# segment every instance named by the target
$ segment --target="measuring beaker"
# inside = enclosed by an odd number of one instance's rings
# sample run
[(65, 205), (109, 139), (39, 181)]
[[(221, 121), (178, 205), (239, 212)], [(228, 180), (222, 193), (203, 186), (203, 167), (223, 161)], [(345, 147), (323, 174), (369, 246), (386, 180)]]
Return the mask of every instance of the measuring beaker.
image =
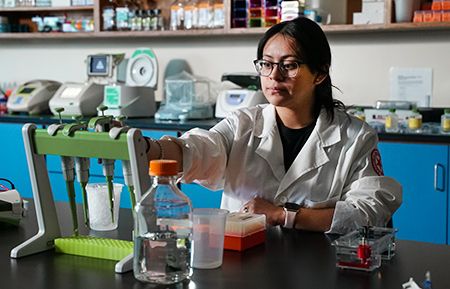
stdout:
[(113, 215), (114, 219), (112, 220), (111, 216), (111, 212), (109, 196), (107, 183), (91, 183), (86, 186), (87, 197), (88, 207), (89, 225), (92, 230), (101, 231), (107, 231), (116, 229), (118, 225), (119, 210), (120, 202), (120, 198), (123, 184), (113, 183), (113, 198), (114, 202), (113, 211)]

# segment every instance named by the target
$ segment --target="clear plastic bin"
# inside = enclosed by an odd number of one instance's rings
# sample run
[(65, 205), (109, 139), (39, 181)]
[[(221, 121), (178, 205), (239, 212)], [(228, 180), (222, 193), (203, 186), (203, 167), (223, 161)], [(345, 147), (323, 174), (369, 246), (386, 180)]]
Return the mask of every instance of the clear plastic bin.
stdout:
[(381, 266), (381, 260), (390, 260), (395, 254), (395, 233), (399, 230), (391, 228), (369, 227), (364, 227), (339, 238), (331, 243), (335, 248), (337, 263), (336, 262), (337, 267), (368, 271), (372, 271)]

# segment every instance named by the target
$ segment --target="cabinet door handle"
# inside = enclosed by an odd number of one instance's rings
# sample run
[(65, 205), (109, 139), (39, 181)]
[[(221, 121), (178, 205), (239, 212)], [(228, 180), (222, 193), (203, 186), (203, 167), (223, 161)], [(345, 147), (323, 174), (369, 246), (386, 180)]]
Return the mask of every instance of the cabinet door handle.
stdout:
[[(445, 167), (442, 165), (438, 163), (436, 163), (434, 168), (435, 172), (434, 173), (434, 186), (435, 190), (441, 191), (445, 191)], [(442, 168), (442, 186), (440, 189), (438, 186), (438, 169), (441, 168)]]

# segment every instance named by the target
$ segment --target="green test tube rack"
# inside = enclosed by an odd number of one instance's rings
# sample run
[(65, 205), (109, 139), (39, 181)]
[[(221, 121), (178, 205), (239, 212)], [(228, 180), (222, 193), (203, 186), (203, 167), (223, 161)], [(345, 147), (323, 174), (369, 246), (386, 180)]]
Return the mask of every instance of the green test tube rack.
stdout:
[[(131, 168), (134, 189), (135, 199), (139, 200), (142, 194), (148, 190), (151, 184), (148, 174), (149, 165), (145, 151), (145, 142), (141, 131), (133, 128), (112, 139), (108, 132), (94, 132), (85, 130), (75, 131), (69, 135), (64, 135), (60, 130), (50, 136), (46, 129), (37, 129), (36, 124), (24, 124), (22, 131), (36, 210), (38, 226), (38, 233), (13, 249), (11, 253), (11, 258), (17, 258), (48, 250), (55, 249), (55, 240), (61, 238), (61, 233), (50, 183), (45, 159), (45, 155), (52, 155), (122, 160), (129, 161)], [(72, 236), (60, 244), (60, 251), (64, 251), (65, 243), (71, 238), (77, 241), (70, 246), (79, 246), (73, 250), (90, 251), (86, 246), (97, 243), (80, 236), (76, 238)], [(116, 273), (122, 273), (132, 269), (132, 252), (116, 264), (115, 269)], [(112, 243), (118, 244), (113, 239)]]

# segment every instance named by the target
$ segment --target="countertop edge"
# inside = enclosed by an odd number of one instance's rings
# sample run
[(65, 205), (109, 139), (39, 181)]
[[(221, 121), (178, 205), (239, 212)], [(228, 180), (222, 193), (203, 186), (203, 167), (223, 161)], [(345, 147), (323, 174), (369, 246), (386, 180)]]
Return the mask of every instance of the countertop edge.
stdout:
[[(159, 122), (152, 118), (129, 118), (124, 122), (129, 126), (141, 129), (184, 132), (194, 128), (209, 129), (221, 121), (222, 119), (217, 118), (197, 120), (189, 120), (184, 122), (174, 121), (169, 121)], [(418, 143), (429, 144), (442, 144), (440, 145), (450, 144), (450, 135), (432, 134), (424, 134), (384, 133), (378, 133), (380, 142)], [(40, 125), (48, 125), (56, 123), (59, 123), (59, 118), (55, 116), (49, 115), (30, 116), (28, 115), (11, 115), (0, 115), (0, 123), (17, 123), (19, 124), (32, 123)], [(74, 122), (76, 120), (65, 118), (64, 117), (63, 122), (68, 123)]]

